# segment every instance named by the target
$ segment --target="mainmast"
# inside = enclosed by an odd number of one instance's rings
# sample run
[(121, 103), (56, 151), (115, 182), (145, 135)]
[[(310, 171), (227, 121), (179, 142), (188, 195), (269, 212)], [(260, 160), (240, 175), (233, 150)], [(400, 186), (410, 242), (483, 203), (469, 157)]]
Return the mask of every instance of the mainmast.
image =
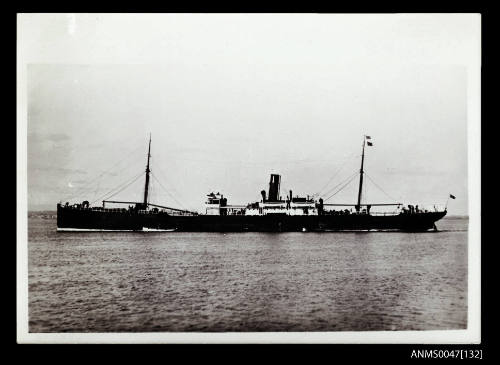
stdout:
[(363, 139), (362, 154), (360, 173), (358, 196), (357, 205), (355, 206), (356, 212), (359, 212), (360, 208), (361, 201), (362, 195), (363, 176), (364, 174), (364, 153), (366, 141), (366, 134)]
[(145, 183), (144, 196), (144, 202), (143, 202), (145, 209), (146, 209), (148, 202), (149, 179), (150, 169), (150, 161), (151, 153), (150, 155), (151, 139), (151, 133), (150, 136), (149, 143), (147, 160), (146, 175)]

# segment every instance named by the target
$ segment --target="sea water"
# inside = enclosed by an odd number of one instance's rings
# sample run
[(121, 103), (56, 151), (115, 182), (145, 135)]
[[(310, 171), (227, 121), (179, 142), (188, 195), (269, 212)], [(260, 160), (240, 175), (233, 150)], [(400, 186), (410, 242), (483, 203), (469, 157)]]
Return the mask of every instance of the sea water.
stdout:
[(387, 232), (305, 233), (239, 233), (127, 232), (57, 233), (54, 216), (31, 214), (28, 220), (28, 272), (29, 332), (83, 332), (232, 331), (336, 331), (465, 329), (467, 325), (467, 219), (446, 218), (436, 223), (440, 232), (415, 233)]

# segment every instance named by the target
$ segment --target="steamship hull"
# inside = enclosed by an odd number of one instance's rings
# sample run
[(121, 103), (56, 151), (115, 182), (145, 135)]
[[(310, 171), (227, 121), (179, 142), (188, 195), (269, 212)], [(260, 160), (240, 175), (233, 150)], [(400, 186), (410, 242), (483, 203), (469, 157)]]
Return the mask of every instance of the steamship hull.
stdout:
[[(347, 209), (340, 211), (328, 210), (328, 206), (346, 206), (346, 204), (325, 204), (321, 197), (317, 201), (311, 197), (293, 196), (291, 189), (284, 200), (280, 194), (281, 176), (277, 174), (271, 174), (268, 195), (265, 190), (261, 190), (262, 200), (245, 205), (229, 205), (223, 194), (211, 192), (205, 204), (206, 214), (149, 203), (148, 197), (150, 177), (151, 136), (149, 142), (145, 174), (144, 197), (143, 202), (133, 202), (108, 200), (123, 189), (122, 187), (102, 202), (102, 207), (91, 207), (88, 201), (84, 201), (80, 204), (57, 204), (57, 227), (59, 231), (93, 230), (102, 231), (148, 231), (157, 230), (199, 232), (305, 232), (392, 230), (409, 231), (425, 231), (436, 228), (434, 223), (446, 215), (446, 210), (430, 212), (410, 205), (396, 213), (387, 214), (370, 212), (371, 206), (401, 206), (401, 203), (362, 204), (362, 188), (363, 184), (365, 145), (372, 146), (371, 137), (364, 135), (357, 204), (351, 204), (355, 209), (355, 213)], [(127, 204), (129, 208), (106, 208), (106, 203)]]
[(76, 209), (58, 205), (57, 214), (57, 226), (59, 231), (97, 230), (102, 231), (143, 231), (158, 230), (196, 232), (301, 232), (308, 231), (317, 232), (340, 231), (365, 231), (388, 230), (413, 231), (426, 231), (435, 228), (435, 222), (446, 215), (446, 211), (408, 214), (384, 215), (355, 214), (343, 215), (321, 215), (299, 216), (272, 214), (260, 216), (232, 215), (203, 215), (191, 216), (173, 215), (163, 212), (143, 214), (131, 211), (98, 211), (90, 209)]

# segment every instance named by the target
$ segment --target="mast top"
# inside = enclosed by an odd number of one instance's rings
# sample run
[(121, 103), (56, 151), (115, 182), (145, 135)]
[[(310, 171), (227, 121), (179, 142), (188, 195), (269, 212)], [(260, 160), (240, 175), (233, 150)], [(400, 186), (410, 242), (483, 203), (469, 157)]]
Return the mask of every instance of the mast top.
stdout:
[(148, 148), (148, 152), (147, 167), (147, 172), (151, 171), (150, 170), (149, 165), (150, 165), (150, 161), (151, 153), (150, 154), (151, 146), (151, 132), (150, 135)]

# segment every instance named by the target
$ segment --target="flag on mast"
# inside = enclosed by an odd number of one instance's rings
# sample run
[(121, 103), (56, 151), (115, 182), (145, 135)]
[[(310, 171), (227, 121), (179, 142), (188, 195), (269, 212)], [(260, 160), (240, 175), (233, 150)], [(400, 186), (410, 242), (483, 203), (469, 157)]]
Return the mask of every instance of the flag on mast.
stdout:
[(369, 136), (365, 136), (366, 139), (370, 139), (371, 141), (371, 137)]
[(451, 194), (448, 196), (452, 199), (456, 199), (457, 198), (453, 195)]
[(368, 147), (369, 146), (373, 146), (373, 143), (371, 142), (367, 142)]

